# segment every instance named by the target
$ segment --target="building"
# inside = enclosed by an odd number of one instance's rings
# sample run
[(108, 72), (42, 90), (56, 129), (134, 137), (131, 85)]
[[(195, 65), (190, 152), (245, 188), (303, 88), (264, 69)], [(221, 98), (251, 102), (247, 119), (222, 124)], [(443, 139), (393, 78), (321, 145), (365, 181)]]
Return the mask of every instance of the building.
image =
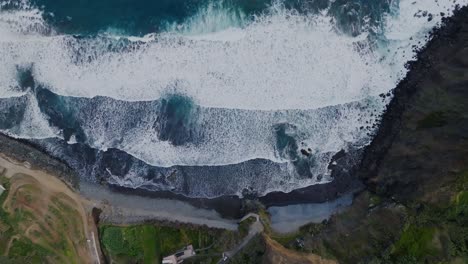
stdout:
[(164, 257), (163, 262), (162, 260), (162, 264), (175, 264), (179, 263), (177, 261), (177, 259), (175, 255), (171, 255), (171, 256)]
[(5, 190), (5, 189), (1, 184), (0, 187), (0, 195), (2, 195), (2, 194)]
[(188, 245), (181, 250), (172, 255), (163, 258), (162, 264), (178, 264), (182, 263), (184, 259), (191, 257), (196, 255), (192, 245)]

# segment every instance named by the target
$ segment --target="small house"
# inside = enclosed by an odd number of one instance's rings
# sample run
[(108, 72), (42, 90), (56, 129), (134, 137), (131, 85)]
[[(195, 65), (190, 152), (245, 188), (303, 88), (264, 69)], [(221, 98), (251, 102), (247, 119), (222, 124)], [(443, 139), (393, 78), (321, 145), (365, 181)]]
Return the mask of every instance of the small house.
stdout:
[(1, 184), (0, 186), (0, 195), (2, 195), (2, 193), (6, 190)]
[(172, 255), (163, 258), (162, 264), (178, 264), (182, 263), (184, 259), (191, 257), (196, 255), (192, 245), (189, 245)]

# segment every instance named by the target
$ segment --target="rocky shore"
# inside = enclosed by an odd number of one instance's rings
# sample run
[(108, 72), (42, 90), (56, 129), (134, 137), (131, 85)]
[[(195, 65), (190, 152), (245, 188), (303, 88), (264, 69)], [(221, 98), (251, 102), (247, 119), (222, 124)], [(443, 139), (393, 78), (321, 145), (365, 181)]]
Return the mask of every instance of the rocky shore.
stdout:
[[(299, 238), (305, 242), (301, 245), (302, 250), (318, 253), (343, 263), (433, 263), (437, 262), (464, 263), (468, 260), (468, 209), (468, 96), (468, 8), (462, 8), (455, 12), (455, 16), (443, 19), (443, 26), (432, 33), (432, 40), (419, 52), (417, 60), (409, 64), (409, 73), (394, 90), (394, 97), (382, 119), (378, 132), (371, 145), (366, 148), (362, 162), (356, 173), (365, 185), (363, 191), (356, 195), (353, 205), (346, 211), (335, 216), (330, 220), (303, 233)], [(290, 247), (297, 247), (296, 243), (290, 243)]]
[(55, 175), (75, 189), (79, 189), (79, 178), (75, 172), (71, 168), (61, 161), (50, 156), (31, 144), (24, 140), (15, 139), (0, 133), (0, 152), (16, 160), (24, 162), (30, 168), (44, 171), (51, 174)]
[[(322, 203), (334, 200), (344, 195), (362, 188), (362, 185), (352, 170), (348, 170), (350, 163), (355, 164), (357, 163), (348, 159), (356, 157), (355, 153), (343, 153), (333, 159), (334, 165), (332, 172), (333, 182), (315, 185), (295, 190), (289, 193), (278, 192), (274, 192), (262, 197), (247, 196), (243, 198), (235, 196), (224, 196), (212, 199), (204, 198), (191, 198), (168, 191), (150, 191), (143, 189), (135, 189), (111, 185), (103, 182), (102, 191), (109, 193), (110, 198), (112, 193), (119, 197), (126, 195), (130, 198), (137, 196), (136, 199), (143, 198), (150, 200), (155, 199), (176, 200), (201, 209), (214, 210), (224, 218), (233, 219), (241, 218), (245, 213), (252, 209), (252, 201), (258, 201), (265, 206), (285, 206), (293, 204), (308, 203)], [(77, 190), (80, 190), (80, 181), (82, 181), (75, 170), (68, 166), (66, 161), (59, 160), (47, 154), (47, 150), (42, 150), (40, 146), (26, 140), (15, 139), (0, 133), (0, 152), (17, 160), (25, 162), (34, 169), (40, 169), (57, 176)]]

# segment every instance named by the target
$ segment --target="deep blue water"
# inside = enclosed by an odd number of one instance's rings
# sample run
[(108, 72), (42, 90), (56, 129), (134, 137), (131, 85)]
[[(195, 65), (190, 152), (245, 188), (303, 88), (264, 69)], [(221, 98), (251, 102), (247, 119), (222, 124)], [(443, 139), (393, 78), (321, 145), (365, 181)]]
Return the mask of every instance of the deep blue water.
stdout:
[[(77, 0), (73, 1), (59, 0), (30, 0), (29, 5), (42, 11), (44, 19), (57, 30), (62, 33), (87, 35), (102, 32), (116, 32), (131, 35), (142, 35), (166, 30), (167, 26), (174, 23), (182, 23), (189, 17), (194, 15), (202, 8), (210, 4), (244, 14), (250, 19), (263, 13), (277, 1), (265, 0), (97, 0)], [(388, 13), (390, 9), (397, 1), (387, 0), (338, 0), (334, 1), (324, 0), (311, 1), (295, 0), (286, 0), (281, 2), (286, 8), (296, 10), (301, 13), (316, 13), (326, 10), (335, 18), (340, 29), (350, 34), (355, 34), (368, 25), (381, 27), (382, 16)], [(15, 1), (5, 7), (12, 9), (17, 8)]]

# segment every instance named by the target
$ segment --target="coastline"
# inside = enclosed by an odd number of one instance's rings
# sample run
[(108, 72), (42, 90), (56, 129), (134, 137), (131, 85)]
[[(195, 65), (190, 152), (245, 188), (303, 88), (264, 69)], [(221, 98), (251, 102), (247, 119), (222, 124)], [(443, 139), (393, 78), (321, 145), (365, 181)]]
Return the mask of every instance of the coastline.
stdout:
[[(80, 212), (83, 216), (87, 215), (87, 211), (91, 212), (93, 208), (98, 208), (102, 211), (100, 220), (108, 223), (119, 224), (129, 224), (140, 223), (151, 220), (156, 221), (166, 221), (199, 225), (230, 230), (237, 230), (237, 222), (221, 218), (214, 210), (199, 209), (181, 201), (165, 199), (145, 199), (144, 197), (132, 196), (113, 192), (100, 186), (82, 182), (79, 191), (75, 189), (69, 184), (55, 174), (39, 169), (32, 167), (30, 161), (21, 161), (0, 152), (0, 169), (5, 170), (7, 178), (11, 178), (18, 174), (22, 174), (31, 176), (41, 184), (45, 185), (56, 192), (62, 192), (76, 201), (81, 205)], [(93, 227), (94, 232), (97, 232), (97, 228)], [(86, 223), (90, 223), (93, 221), (82, 221)]]
[[(455, 11), (453, 16), (444, 18), (441, 27), (434, 29), (426, 46), (419, 51), (416, 60), (408, 64), (408, 74), (393, 91), (394, 97), (384, 113), (376, 135), (371, 144), (366, 148), (362, 161), (356, 174), (364, 182), (364, 190), (355, 196), (352, 205), (344, 211), (333, 216), (321, 227), (320, 231), (301, 234), (306, 250), (333, 257), (342, 263), (378, 263), (382, 262), (401, 263), (409, 260), (413, 263), (437, 263), (442, 262), (465, 263), (468, 259), (467, 251), (450, 252), (448, 249), (466, 245), (467, 224), (466, 209), (468, 199), (460, 199), (468, 194), (468, 95), (468, 78), (466, 74), (468, 67), (468, 6)], [(426, 241), (421, 239), (423, 232), (427, 237)], [(457, 236), (465, 237), (457, 241)]]
[(224, 218), (229, 219), (239, 219), (248, 212), (249, 208), (248, 204), (252, 201), (259, 201), (264, 207), (279, 206), (284, 206), (309, 203), (323, 203), (334, 200), (347, 194), (356, 192), (362, 189), (362, 184), (354, 174), (355, 166), (351, 170), (347, 170), (349, 161), (356, 153), (342, 153), (333, 158), (330, 164), (334, 163), (336, 165), (331, 166), (333, 181), (326, 183), (313, 185), (294, 190), (288, 193), (280, 192), (271, 192), (264, 196), (259, 197), (248, 195), (242, 198), (235, 196), (222, 196), (215, 198), (191, 198), (168, 191), (151, 191), (143, 189), (134, 189), (108, 184), (99, 185), (92, 183), (87, 183), (79, 178), (79, 176), (64, 162), (52, 157), (35, 144), (22, 139), (15, 139), (0, 133), (0, 153), (8, 153), (8, 155), (18, 160), (30, 163), (32, 168), (39, 168), (49, 173), (56, 175), (75, 189), (80, 191), (80, 184), (91, 184), (97, 186), (108, 192), (113, 192), (117, 195), (123, 194), (129, 197), (137, 197), (151, 199), (158, 199), (173, 200), (183, 202), (200, 209), (214, 210)]
[(120, 192), (115, 192), (108, 188), (94, 184), (86, 183), (82, 183), (82, 187), (80, 191), (80, 195), (93, 201), (102, 211), (100, 217), (100, 221), (113, 224), (136, 224), (151, 221), (167, 221), (175, 223), (179, 223), (192, 224), (201, 226), (205, 225), (212, 228), (231, 230), (237, 230), (237, 221), (225, 219), (213, 209), (205, 209), (196, 207), (186, 202), (173, 199), (149, 197), (134, 195), (130, 195)]

